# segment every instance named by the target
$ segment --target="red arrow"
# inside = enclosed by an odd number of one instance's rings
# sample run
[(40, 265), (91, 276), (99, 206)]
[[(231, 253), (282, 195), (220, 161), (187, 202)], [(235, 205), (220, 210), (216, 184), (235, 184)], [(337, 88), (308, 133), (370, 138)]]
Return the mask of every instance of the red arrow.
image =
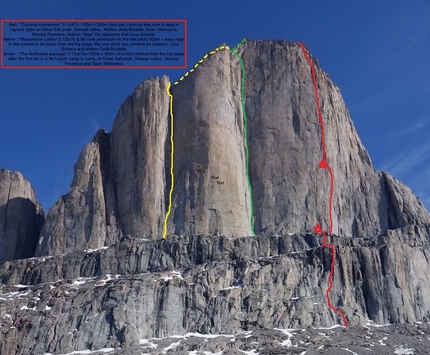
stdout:
[(326, 160), (322, 160), (319, 165), (319, 168), (327, 168), (328, 166), (328, 164)]
[[(323, 118), (319, 101), (316, 76), (314, 67), (310, 58), (304, 46), (301, 42), (298, 42), (309, 65), (310, 66), (313, 82), (315, 96), (315, 100), (321, 129), (321, 143), (323, 158), (319, 164), (319, 168), (328, 169), (330, 180), (329, 209), (329, 218), (330, 222), (329, 229), (329, 233), (332, 234), (332, 201), (334, 185), (332, 170), (327, 161), (326, 155), (325, 134)], [(327, 237), (326, 233), (322, 231), (321, 225), (317, 223), (314, 229), (314, 233), (318, 234), (323, 233), (323, 239), (322, 243), (323, 247), (327, 247), (330, 248), (332, 257), (329, 278), (328, 276), (329, 286), (326, 292), (326, 297), (329, 308), (341, 315), (345, 326), (348, 327), (348, 323), (344, 314), (341, 310), (332, 306), (329, 293), (333, 286), (332, 282), (334, 273), (335, 251), (334, 245), (327, 243)]]

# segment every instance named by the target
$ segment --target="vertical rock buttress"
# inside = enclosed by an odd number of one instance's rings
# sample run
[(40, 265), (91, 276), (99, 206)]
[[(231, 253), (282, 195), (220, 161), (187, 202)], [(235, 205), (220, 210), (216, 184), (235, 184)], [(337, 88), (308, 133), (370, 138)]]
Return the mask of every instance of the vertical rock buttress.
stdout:
[(112, 127), (110, 161), (112, 183), (115, 187), (116, 203), (109, 213), (115, 213), (113, 208), (117, 209), (117, 218), (121, 224), (122, 233), (150, 239), (156, 239), (161, 238), (165, 211), (166, 187), (165, 164), (165, 143), (167, 139), (168, 129), (169, 97), (166, 90), (168, 85), (168, 78), (164, 76), (160, 79), (151, 79), (142, 83), (121, 107)]
[(45, 214), (41, 205), (36, 199), (35, 193), (29, 182), (18, 172), (13, 172), (2, 168), (0, 171), (0, 264), (6, 261), (17, 259), (32, 257), (34, 254), (40, 230), (45, 218)]
[[(328, 172), (318, 166), (322, 159), (321, 132), (315, 99), (311, 70), (299, 44), (280, 40), (268, 41), (256, 41), (248, 40), (237, 50), (243, 59), (246, 73), (245, 92), (245, 106), (249, 124), (250, 171), (253, 194), (256, 233), (282, 234), (287, 233), (312, 232), (316, 222), (322, 223), (323, 229), (328, 230), (330, 181)], [(391, 229), (413, 224), (430, 224), (429, 214), (413, 193), (399, 181), (391, 178), (389, 174), (376, 171), (366, 150), (360, 140), (338, 88), (321, 68), (317, 60), (308, 53), (314, 64), (318, 92), (325, 129), (327, 160), (332, 168), (334, 181), (333, 202), (333, 233), (341, 236), (352, 237), (371, 237)], [(392, 210), (397, 212), (394, 219)]]
[(169, 233), (184, 235), (195, 234), (228, 235), (234, 237), (252, 235), (250, 223), (250, 193), (247, 185), (245, 159), (244, 130), (244, 120), (241, 105), (241, 70), (239, 61), (226, 49), (209, 57), (188, 77), (172, 89), (173, 99), (175, 152), (174, 163), (175, 187), (173, 193), (172, 217), (169, 221)]
[(127, 234), (152, 239), (161, 238), (165, 208), (165, 144), (167, 137), (169, 98), (166, 91), (168, 82), (168, 77), (148, 79), (137, 87), (121, 106), (113, 124), (112, 132), (107, 133), (103, 130), (99, 130), (93, 140), (83, 149), (75, 166), (74, 177), (69, 192), (60, 198), (50, 211), (40, 234), (36, 256), (61, 254), (75, 250), (97, 248), (114, 244), (118, 239)]

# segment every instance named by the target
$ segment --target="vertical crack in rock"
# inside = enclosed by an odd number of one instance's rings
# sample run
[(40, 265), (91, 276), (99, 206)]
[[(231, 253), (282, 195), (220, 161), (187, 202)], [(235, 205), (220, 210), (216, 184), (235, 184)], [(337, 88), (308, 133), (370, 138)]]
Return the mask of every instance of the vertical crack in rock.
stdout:
[(6, 203), (4, 210), (3, 228), (3, 237), (7, 236), (6, 235), (7, 223), (7, 216), (9, 204), (11, 191), (12, 187), (12, 180), (9, 185), (9, 186)]

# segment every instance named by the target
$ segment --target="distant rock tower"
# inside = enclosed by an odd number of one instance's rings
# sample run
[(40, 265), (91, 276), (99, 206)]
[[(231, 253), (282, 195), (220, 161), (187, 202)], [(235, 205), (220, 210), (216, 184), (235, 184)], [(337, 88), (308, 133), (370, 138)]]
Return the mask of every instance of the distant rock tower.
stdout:
[(18, 172), (12, 172), (2, 168), (0, 171), (0, 263), (17, 259), (33, 257), (41, 228), (45, 218), (45, 214), (40, 204), (36, 199), (35, 193), (29, 182)]

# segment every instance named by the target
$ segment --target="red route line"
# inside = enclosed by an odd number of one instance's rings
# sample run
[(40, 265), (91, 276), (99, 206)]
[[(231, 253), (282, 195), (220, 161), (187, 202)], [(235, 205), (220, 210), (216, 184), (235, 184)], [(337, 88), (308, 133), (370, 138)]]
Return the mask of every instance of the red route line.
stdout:
[[(321, 127), (321, 141), (323, 156), (318, 168), (324, 169), (328, 169), (330, 177), (330, 185), (329, 208), (329, 220), (330, 218), (329, 234), (332, 234), (332, 229), (333, 225), (332, 220), (332, 201), (334, 186), (333, 175), (332, 170), (327, 161), (326, 155), (325, 134), (323, 119), (320, 107), (320, 104), (318, 94), (317, 82), (314, 67), (310, 58), (304, 46), (301, 42), (298, 42), (311, 69), (312, 76), (317, 110), (319, 118), (319, 122)], [(335, 249), (333, 244), (327, 243), (327, 236), (326, 232), (323, 232), (319, 223), (317, 223), (314, 229), (314, 233), (323, 234), (323, 239), (322, 243), (323, 247), (331, 248), (332, 255), (330, 273), (328, 278), (329, 286), (326, 291), (327, 302), (330, 309), (340, 314), (346, 327), (348, 328), (348, 323), (345, 315), (341, 309), (332, 306), (329, 293), (333, 286), (333, 281), (335, 257)]]

